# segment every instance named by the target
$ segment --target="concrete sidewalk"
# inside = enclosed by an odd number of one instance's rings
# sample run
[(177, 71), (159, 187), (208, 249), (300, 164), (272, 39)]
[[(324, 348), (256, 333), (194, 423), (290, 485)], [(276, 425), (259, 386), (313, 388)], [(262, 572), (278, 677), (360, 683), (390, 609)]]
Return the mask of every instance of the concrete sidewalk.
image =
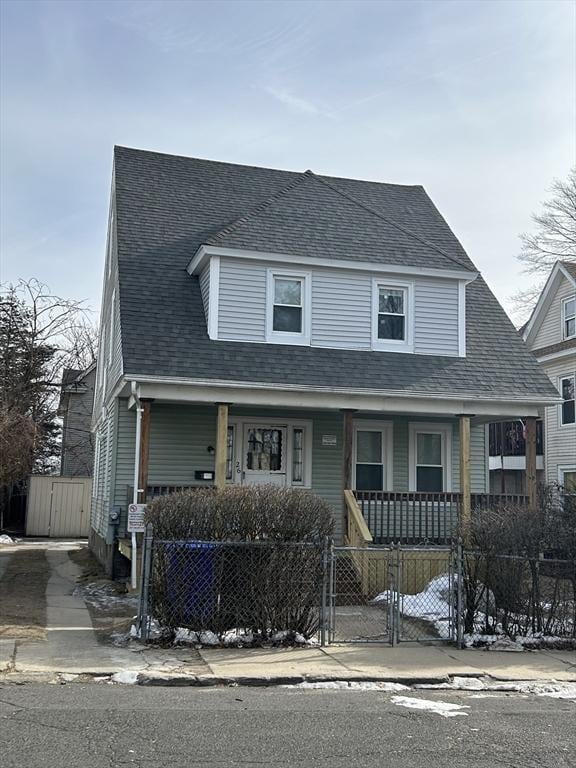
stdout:
[[(410, 684), (443, 682), (456, 677), (484, 677), (502, 681), (549, 681), (576, 682), (576, 653), (567, 651), (538, 651), (512, 652), (477, 650), (459, 650), (444, 644), (404, 644), (395, 647), (373, 644), (332, 645), (328, 647), (229, 649), (175, 647), (162, 650), (132, 642), (128, 647), (119, 647), (98, 641), (89, 612), (83, 600), (74, 593), (81, 570), (68, 557), (68, 550), (82, 546), (77, 542), (30, 544), (43, 548), (50, 567), (50, 574), (46, 588), (46, 640), (33, 640), (0, 638), (0, 679), (15, 680), (42, 675), (48, 678), (64, 674), (88, 677), (116, 675), (118, 680), (155, 684), (208, 685), (229, 684), (274, 684), (310, 681), (386, 681)], [(12, 554), (3, 549), (0, 564)]]

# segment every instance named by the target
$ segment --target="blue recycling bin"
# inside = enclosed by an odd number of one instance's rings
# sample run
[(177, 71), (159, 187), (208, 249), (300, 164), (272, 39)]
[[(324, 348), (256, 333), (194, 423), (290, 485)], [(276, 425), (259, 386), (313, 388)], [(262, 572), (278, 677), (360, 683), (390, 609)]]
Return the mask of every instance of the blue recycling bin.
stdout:
[(186, 626), (195, 631), (209, 627), (216, 608), (217, 600), (216, 577), (217, 543), (200, 541), (176, 541), (166, 543), (167, 566), (166, 577), (166, 594), (171, 613), (179, 626)]

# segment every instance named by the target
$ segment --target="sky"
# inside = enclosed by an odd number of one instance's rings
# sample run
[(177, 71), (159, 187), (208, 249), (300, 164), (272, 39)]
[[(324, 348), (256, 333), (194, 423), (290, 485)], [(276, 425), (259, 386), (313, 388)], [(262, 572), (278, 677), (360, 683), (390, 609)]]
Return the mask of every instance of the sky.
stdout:
[(0, 280), (36, 277), (65, 298), (84, 299), (98, 311), (102, 283), (113, 144), (232, 162), (405, 184), (422, 184), (502, 303), (510, 310), (510, 294), (532, 282), (515, 258), (520, 248), (519, 233), (531, 230), (531, 214), (539, 209), (554, 178), (564, 178), (576, 161), (576, 3), (572, 0), (444, 0), (285, 2), (229, 2), (84, 0), (1, 0)]

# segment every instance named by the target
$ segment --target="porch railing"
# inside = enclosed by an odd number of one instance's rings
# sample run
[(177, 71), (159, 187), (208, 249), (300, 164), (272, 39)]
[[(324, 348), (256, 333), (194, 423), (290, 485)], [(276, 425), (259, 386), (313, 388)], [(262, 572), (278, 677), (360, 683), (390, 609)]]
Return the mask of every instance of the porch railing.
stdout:
[[(461, 493), (430, 493), (408, 492), (364, 491), (355, 490), (353, 493), (375, 544), (415, 544), (426, 543), (440, 545), (450, 543), (456, 534), (462, 503)], [(509, 504), (528, 504), (528, 497), (523, 495), (471, 494), (471, 510), (482, 508), (497, 507)]]
[[(159, 496), (166, 495), (187, 490), (193, 490), (201, 488), (212, 487), (210, 486), (196, 484), (190, 483), (192, 484), (155, 484), (147, 486), (146, 495), (146, 501), (150, 501)], [(132, 503), (133, 495), (133, 486), (127, 486), (127, 503)]]

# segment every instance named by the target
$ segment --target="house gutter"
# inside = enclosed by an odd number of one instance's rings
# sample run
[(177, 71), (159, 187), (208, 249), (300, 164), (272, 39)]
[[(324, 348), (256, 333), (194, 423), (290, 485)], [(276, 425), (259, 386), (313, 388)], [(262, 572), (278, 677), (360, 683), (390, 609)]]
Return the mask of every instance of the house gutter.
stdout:
[[(133, 505), (138, 503), (140, 464), (141, 432), (141, 425), (143, 409), (139, 398), (137, 381), (131, 381), (131, 393), (136, 405), (136, 424), (135, 447), (133, 490)], [(136, 532), (131, 531), (131, 587), (135, 590), (137, 586), (137, 541)]]

